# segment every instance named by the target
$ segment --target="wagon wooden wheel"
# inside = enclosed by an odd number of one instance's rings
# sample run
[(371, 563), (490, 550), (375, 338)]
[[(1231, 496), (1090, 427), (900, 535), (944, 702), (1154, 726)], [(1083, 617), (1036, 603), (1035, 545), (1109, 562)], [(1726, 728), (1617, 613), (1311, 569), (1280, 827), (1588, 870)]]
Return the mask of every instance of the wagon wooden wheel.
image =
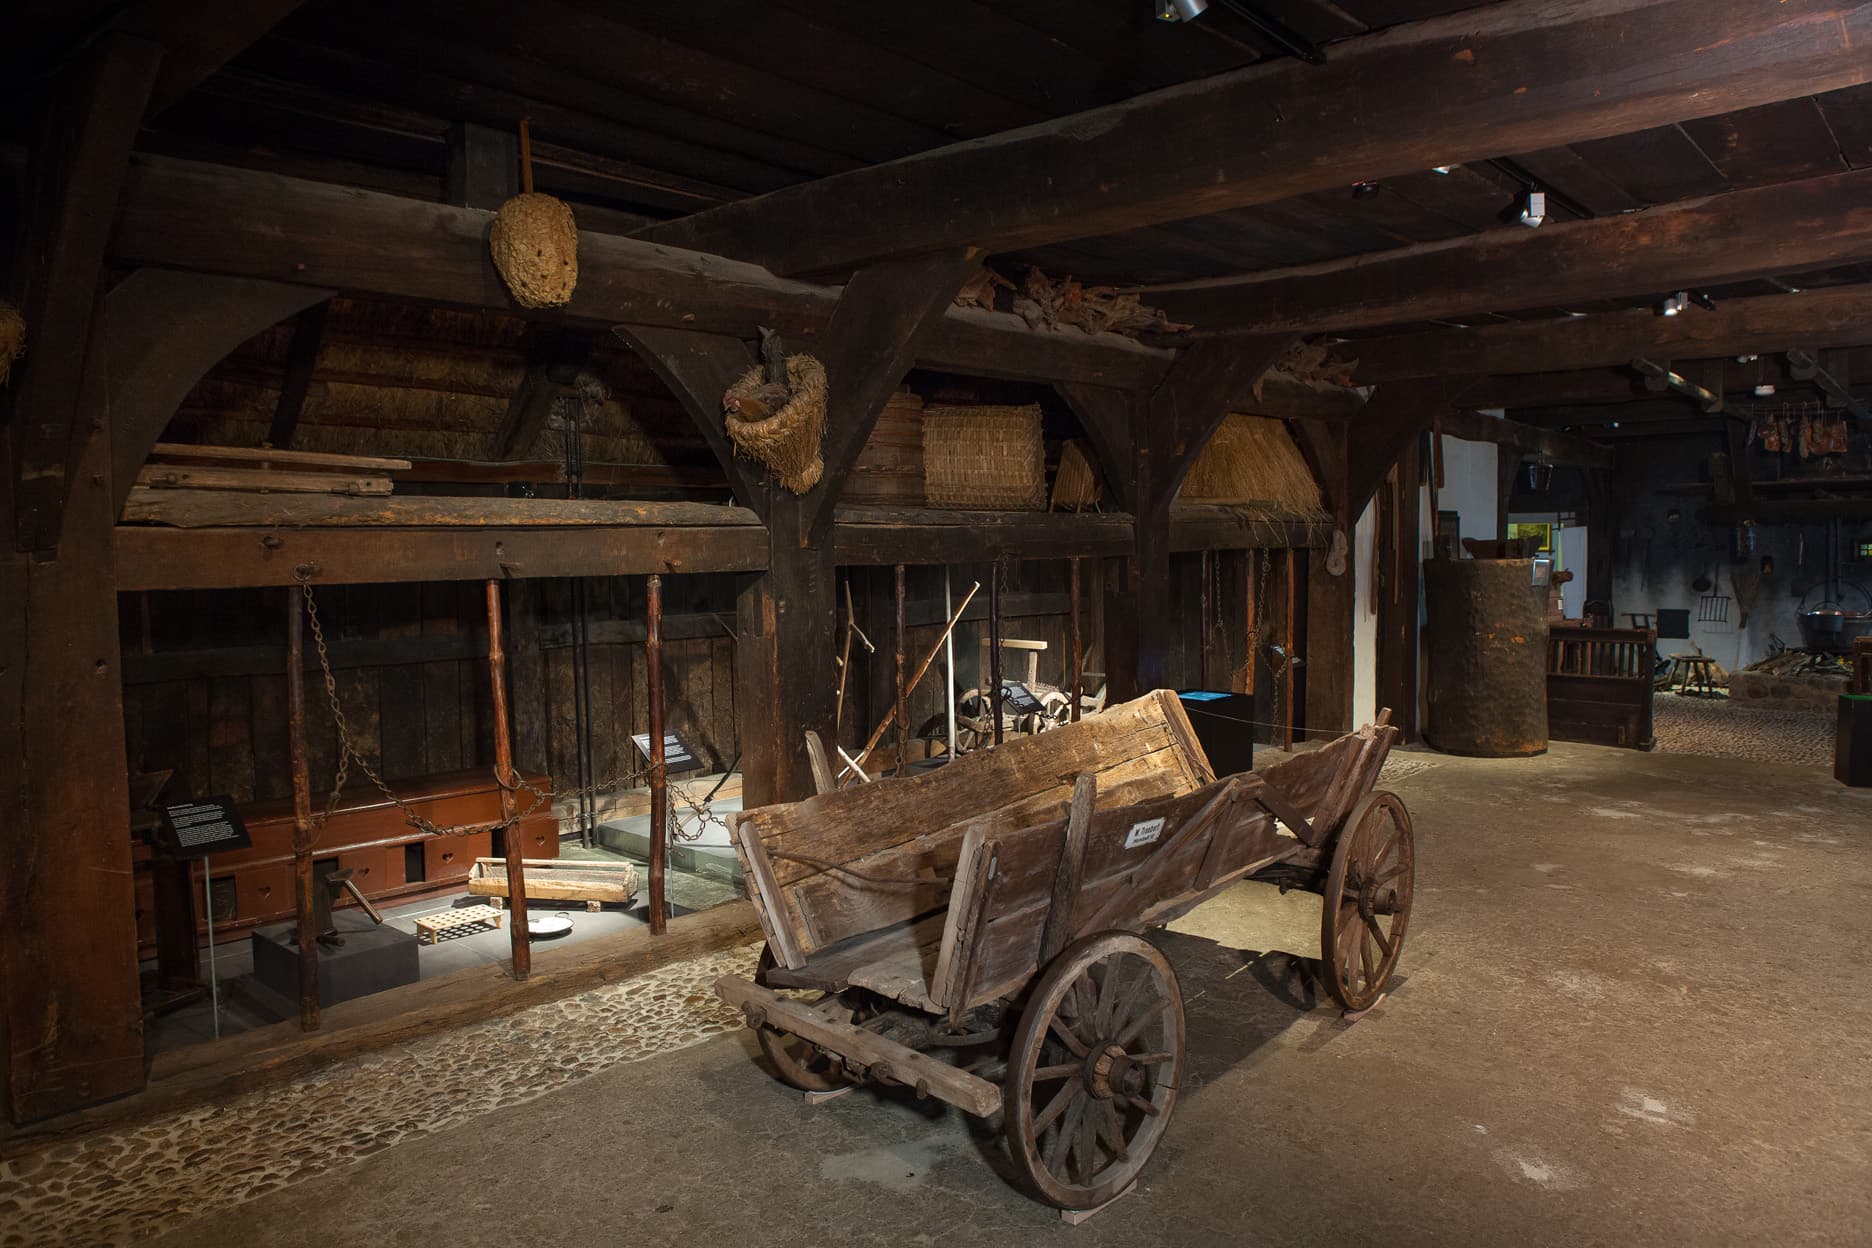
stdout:
[(1058, 955), (1039, 978), (1021, 1018), (1012, 1047), (1004, 1090), (1005, 1128), (1016, 1169), (1039, 1197), (1063, 1209), (1091, 1209), (1120, 1195), (1144, 1167), (1162, 1135), (1173, 1108), (1185, 1061), (1183, 1004), (1175, 975), (1165, 956), (1143, 938), (1126, 932), (1109, 932), (1085, 938)]
[[(781, 1082), (804, 1092), (826, 1092), (845, 1087), (849, 1082), (842, 1072), (840, 1061), (802, 1038), (766, 1025), (754, 1027), (758, 1044)], [(860, 1021), (860, 1011), (830, 993), (783, 992), (782, 995), (791, 996), (839, 1021)], [(757, 964), (756, 982), (765, 984), (767, 973), (778, 964), (770, 948), (764, 945)]]
[(1322, 959), (1330, 992), (1347, 1010), (1369, 1009), (1381, 997), (1400, 956), (1411, 905), (1414, 870), (1413, 834), (1409, 815), (1400, 798), (1389, 792), (1373, 791), (1358, 802), (1338, 837), (1323, 896)]

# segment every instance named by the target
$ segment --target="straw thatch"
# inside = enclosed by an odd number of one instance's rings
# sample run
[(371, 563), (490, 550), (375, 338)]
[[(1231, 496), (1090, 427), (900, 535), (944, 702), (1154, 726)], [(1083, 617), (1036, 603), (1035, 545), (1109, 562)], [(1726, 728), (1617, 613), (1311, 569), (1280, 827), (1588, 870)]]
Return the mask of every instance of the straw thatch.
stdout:
[(1074, 438), (1063, 443), (1050, 501), (1050, 509), (1056, 511), (1078, 511), (1096, 507), (1102, 496), (1102, 486), (1090, 446), (1084, 439)]
[(932, 407), (925, 410), (923, 432), (926, 498), (931, 506), (970, 509), (1043, 510), (1046, 497), (1041, 411), (1038, 405), (1012, 406)]
[(750, 368), (724, 395), (726, 430), (737, 448), (771, 468), (788, 491), (803, 495), (821, 479), (824, 466), (821, 454), (827, 399), (825, 367), (811, 355), (793, 353), (786, 358), (788, 386), (781, 389), (766, 382), (763, 367)]
[(1188, 473), (1178, 497), (1182, 500), (1259, 506), (1287, 515), (1319, 518), (1325, 515), (1317, 482), (1281, 420), (1234, 414), (1227, 416)]
[(488, 239), (492, 260), (516, 301), (529, 308), (560, 307), (569, 302), (577, 281), (577, 230), (570, 207), (553, 196), (527, 191), (504, 202), (496, 214)]
[(26, 324), (22, 313), (10, 304), (0, 301), (0, 386), (6, 383), (13, 363), (23, 355), (25, 350)]

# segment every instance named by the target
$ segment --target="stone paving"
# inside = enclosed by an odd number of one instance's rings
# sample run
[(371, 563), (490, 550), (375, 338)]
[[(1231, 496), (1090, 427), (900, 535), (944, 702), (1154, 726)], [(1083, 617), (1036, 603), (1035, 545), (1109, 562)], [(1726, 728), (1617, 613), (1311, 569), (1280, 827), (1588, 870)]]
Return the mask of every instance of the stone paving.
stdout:
[(1811, 709), (1771, 711), (1737, 703), (1726, 697), (1694, 697), (1658, 692), (1654, 699), (1654, 732), (1659, 752), (1779, 763), (1833, 765), (1835, 722), (1832, 712), (1818, 713)]
[(752, 975), (759, 944), (698, 958), (507, 1016), (346, 1061), (282, 1087), (267, 1088), (225, 1105), (193, 1108), (159, 1120), (78, 1139), (0, 1164), (0, 1248), (113, 1248), (149, 1238), (183, 1222), (230, 1207), (509, 1105), (519, 1104), (614, 1067), (683, 1048), (744, 1025), (740, 1014), (718, 1001), (710, 987), (722, 973)]

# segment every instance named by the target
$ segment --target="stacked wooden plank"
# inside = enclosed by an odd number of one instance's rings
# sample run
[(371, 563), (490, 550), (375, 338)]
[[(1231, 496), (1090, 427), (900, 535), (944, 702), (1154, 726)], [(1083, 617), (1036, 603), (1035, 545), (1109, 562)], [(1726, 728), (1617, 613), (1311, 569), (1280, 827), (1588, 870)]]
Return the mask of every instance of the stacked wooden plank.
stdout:
[(147, 464), (139, 472), (124, 513), (126, 519), (161, 519), (177, 498), (171, 491), (215, 491), (251, 494), (306, 494), (357, 497), (384, 497), (393, 491), (390, 473), (411, 468), (407, 460), (349, 455), (256, 448), (157, 443)]

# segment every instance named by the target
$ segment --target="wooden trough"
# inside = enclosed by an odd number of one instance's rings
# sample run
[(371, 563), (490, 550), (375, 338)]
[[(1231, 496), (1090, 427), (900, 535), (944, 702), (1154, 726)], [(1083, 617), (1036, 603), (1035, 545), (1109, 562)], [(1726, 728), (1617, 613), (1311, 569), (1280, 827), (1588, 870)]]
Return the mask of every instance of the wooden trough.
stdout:
[[(637, 897), (638, 877), (634, 863), (620, 862), (544, 859), (523, 861), (524, 890), (529, 901), (579, 901), (593, 911), (603, 904), (629, 904)], [(477, 858), (466, 883), (471, 894), (490, 898), (495, 906), (510, 896), (505, 859)]]

